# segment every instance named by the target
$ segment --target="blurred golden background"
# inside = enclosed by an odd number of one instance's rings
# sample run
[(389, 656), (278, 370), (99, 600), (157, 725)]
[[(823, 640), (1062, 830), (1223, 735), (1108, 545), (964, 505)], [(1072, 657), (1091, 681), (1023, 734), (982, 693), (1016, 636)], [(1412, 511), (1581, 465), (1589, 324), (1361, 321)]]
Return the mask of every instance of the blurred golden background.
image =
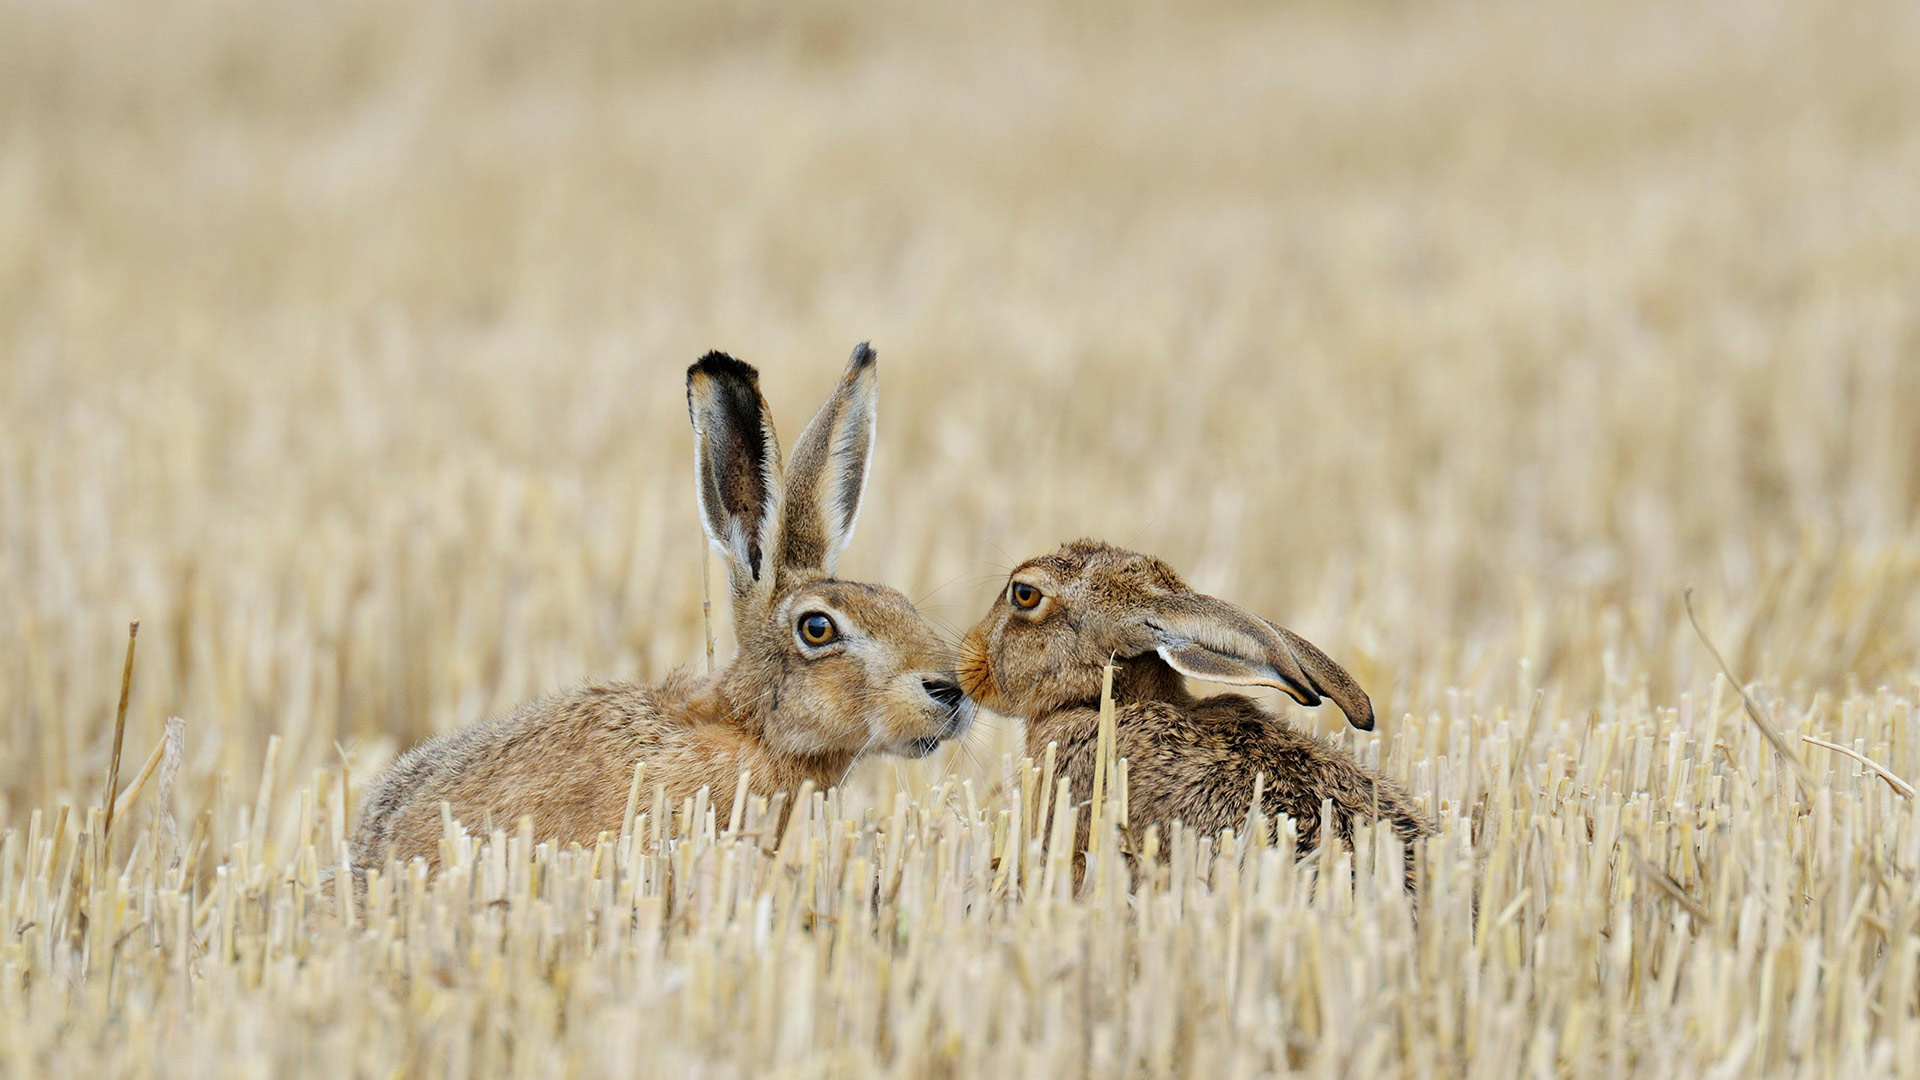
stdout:
[[(245, 877), (260, 911), (297, 911), (347, 821), (329, 775), (359, 785), (403, 747), (587, 676), (653, 679), (702, 657), (700, 559), (682, 371), (709, 347), (755, 362), (789, 443), (861, 339), (881, 354), (880, 450), (845, 576), (894, 583), (955, 634), (981, 614), (1011, 563), (1083, 534), (1162, 554), (1194, 582), (1301, 631), (1354, 671), (1382, 714), (1379, 736), (1341, 735), (1410, 781), (1468, 868), (1434, 903), (1512, 934), (1511, 998), (1383, 997), (1401, 938), (1356, 931), (1370, 958), (1347, 989), (1405, 1017), (1469, 1015), (1491, 1033), (1537, 1006), (1523, 948), (1567, 958), (1543, 1034), (1626, 1013), (1608, 958), (1635, 957), (1636, 1045), (1778, 1066), (1800, 1045), (1854, 1048), (1825, 1066), (1855, 1076), (1870, 1029), (1786, 1024), (1794, 943), (1761, 998), (1746, 913), (1695, 942), (1631, 891), (1621, 821), (1673, 822), (1671, 880), (1731, 913), (1749, 882), (1796, 882), (1769, 927), (1844, 926), (1862, 972), (1901, 911), (1879, 861), (1914, 825), (1860, 767), (1812, 748), (1830, 844), (1739, 715), (1680, 606), (1691, 587), (1708, 630), (1790, 735), (1821, 732), (1912, 778), (1920, 767), (1920, 79), (1920, 8), (1910, 3), (1643, 2), (851, 4), (0, 0), (0, 832), (0, 910), (15, 920), (5, 971), (59, 960), (62, 857), (105, 773), (127, 621), (143, 620), (126, 744), (129, 774), (173, 715), (186, 720), (185, 760), (171, 808), (214, 844), (157, 894), (168, 957), (212, 950)], [(853, 799), (964, 777), (990, 788), (1020, 731), (1003, 721), (925, 762), (863, 765)], [(1337, 989), (1283, 1035), (1358, 1054)], [(376, 1011), (275, 1044), (285, 1054), (405, 1031)], [(1460, 1064), (1446, 1035), (1370, 1043), (1369, 1060)], [(227, 994), (215, 965), (193, 1006), (283, 1017), (285, 999)], [(1448, 972), (1508, 955), (1465, 933), (1430, 948)], [(1286, 952), (1272, 993), (1318, 994), (1327, 971)], [(823, 1045), (858, 1045), (874, 1014), (850, 1006)], [(1474, 848), (1472, 827), (1518, 813), (1514, 844)], [(1599, 1067), (1573, 1034), (1535, 1070)], [(201, 1012), (202, 1052), (255, 1025)], [(1011, 977), (966, 947), (946, 959), (1002, 988)], [(1247, 1061), (1361, 1065), (1288, 1045)], [(739, 1060), (792, 1045), (764, 1025)], [(1339, 718), (1285, 706), (1286, 716), (1332, 734)], [(723, 940), (689, 936), (661, 946), (684, 958)], [(32, 1037), (81, 1055), (63, 1022)], [(270, 939), (264, 914), (225, 960)], [(1006, 946), (1044, 955), (1053, 928)], [(517, 1024), (561, 1007), (518, 999)], [(387, 1002), (344, 977), (327, 992)], [(650, 967), (608, 985), (662, 987)], [(1549, 894), (1589, 905), (1550, 918)], [(1734, 966), (1677, 961), (1691, 946)], [(686, 1014), (641, 1008), (672, 1032)]]
[(187, 718), (196, 769), (256, 770), (266, 732), (288, 736), (286, 764), (336, 762), (334, 742), (375, 756), (586, 675), (652, 678), (700, 656), (698, 559), (681, 370), (708, 347), (757, 362), (790, 441), (857, 340), (872, 339), (883, 360), (882, 436), (872, 489), (844, 574), (896, 583), (955, 629), (978, 617), (1008, 564), (1079, 534), (1162, 553), (1196, 581), (1294, 626), (1351, 664), (1390, 718), (1440, 708), (1453, 687), (1481, 706), (1513, 701), (1515, 674), (1589, 699), (1610, 679), (1667, 699), (1710, 674), (1678, 610), (1690, 585), (1748, 672), (1805, 694), (1911, 679), (1920, 635), (1920, 16), (1907, 4), (974, 5), (8, 3), (0, 14), (0, 702), (7, 718), (0, 810), (75, 798), (101, 774), (126, 619), (145, 620), (129, 743), (147, 746), (169, 713)]

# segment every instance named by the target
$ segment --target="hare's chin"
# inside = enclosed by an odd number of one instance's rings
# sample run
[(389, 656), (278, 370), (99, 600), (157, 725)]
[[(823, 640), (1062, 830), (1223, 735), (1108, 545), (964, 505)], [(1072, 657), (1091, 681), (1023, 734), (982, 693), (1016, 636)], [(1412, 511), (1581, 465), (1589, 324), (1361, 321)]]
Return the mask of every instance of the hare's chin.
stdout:
[(966, 702), (943, 718), (948, 730), (943, 734), (905, 739), (896, 744), (894, 752), (902, 756), (915, 759), (928, 756), (946, 742), (963, 738), (971, 728), (974, 710), (971, 702)]
[(907, 740), (900, 751), (903, 756), (911, 758), (921, 758), (927, 756), (940, 746), (944, 740), (938, 737), (924, 737)]

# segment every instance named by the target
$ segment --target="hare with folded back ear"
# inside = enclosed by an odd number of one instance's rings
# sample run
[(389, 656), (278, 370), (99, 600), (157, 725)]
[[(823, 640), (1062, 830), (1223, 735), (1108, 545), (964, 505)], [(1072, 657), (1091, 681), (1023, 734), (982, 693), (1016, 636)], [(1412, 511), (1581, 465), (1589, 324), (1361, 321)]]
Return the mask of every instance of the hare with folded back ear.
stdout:
[(954, 677), (952, 651), (904, 596), (891, 588), (834, 579), (834, 562), (852, 534), (873, 447), (877, 398), (875, 353), (863, 343), (855, 352), (837, 389), (803, 432), (785, 471), (755, 369), (722, 353), (709, 353), (688, 370), (687, 391), (696, 444), (695, 489), (706, 532), (725, 558), (739, 652), (728, 666), (703, 677), (677, 671), (657, 686), (590, 684), (526, 705), (511, 715), (430, 740), (400, 757), (366, 792), (352, 857), (362, 869), (391, 858), (437, 861), (442, 802), (469, 828), (531, 816), (538, 839), (589, 844), (603, 831), (619, 830), (636, 761), (676, 804), (706, 786), (716, 806), (728, 806), (743, 771), (756, 795), (793, 790), (808, 780), (823, 788), (840, 782), (858, 757), (872, 749), (919, 757), (966, 730), (973, 714)]
[[(1092, 791), (1103, 669), (1112, 660), (1117, 666), (1114, 682), (1116, 755), (1129, 759), (1128, 824), (1136, 834), (1178, 820), (1207, 834), (1242, 825), (1248, 815), (1258, 775), (1264, 775), (1263, 811), (1294, 818), (1302, 850), (1320, 843), (1322, 800), (1332, 800), (1334, 833), (1350, 844), (1354, 821), (1383, 817), (1407, 844), (1407, 885), (1412, 888), (1413, 840), (1429, 831), (1404, 788), (1362, 766), (1346, 750), (1287, 725), (1244, 694), (1193, 697), (1182, 677), (1233, 684), (1274, 686), (1309, 706), (1331, 698), (1357, 729), (1372, 729), (1372, 704), (1348, 673), (1313, 645), (1251, 612), (1191, 589), (1161, 559), (1082, 539), (1019, 565), (985, 617), (967, 633), (961, 645), (960, 680), (970, 697), (991, 710), (1026, 719), (1028, 753), (1039, 757), (1049, 743), (1058, 743), (1059, 767), (1081, 798)], [(1075, 850), (1085, 847), (1085, 824)]]

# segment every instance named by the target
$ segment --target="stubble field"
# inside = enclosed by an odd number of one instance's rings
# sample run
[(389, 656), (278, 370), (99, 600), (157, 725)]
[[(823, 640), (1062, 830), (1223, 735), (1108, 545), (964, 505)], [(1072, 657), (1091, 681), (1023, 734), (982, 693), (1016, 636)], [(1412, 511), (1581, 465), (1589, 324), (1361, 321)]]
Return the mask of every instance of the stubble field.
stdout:
[[(51, 3), (0, 1), (0, 1066), (7, 1076), (1896, 1076), (1920, 1056), (1920, 647), (1920, 17), (1909, 3), (970, 5)], [(329, 884), (363, 784), (405, 746), (588, 676), (652, 679), (705, 658), (683, 369), (709, 347), (753, 361), (789, 439), (863, 338), (881, 354), (880, 450), (845, 576), (895, 584), (956, 635), (983, 612), (1013, 562), (1084, 534), (1159, 553), (1201, 586), (1301, 631), (1354, 671), (1382, 716), (1372, 736), (1271, 697), (1291, 722), (1335, 735), (1409, 785), (1435, 823), (1417, 912), (1398, 891), (1385, 835), (1299, 862), (1285, 838), (1167, 836), (1135, 890), (1107, 858), (1075, 897), (1017, 721), (989, 717), (963, 747), (917, 762), (873, 758), (772, 835), (765, 807), (637, 805), (626, 827), (593, 850), (547, 850), (512, 830), (448, 842), (449, 872), (376, 883), (364, 908), (336, 911)], [(105, 830), (102, 807), (129, 621), (140, 621), (119, 786), (154, 768)]]

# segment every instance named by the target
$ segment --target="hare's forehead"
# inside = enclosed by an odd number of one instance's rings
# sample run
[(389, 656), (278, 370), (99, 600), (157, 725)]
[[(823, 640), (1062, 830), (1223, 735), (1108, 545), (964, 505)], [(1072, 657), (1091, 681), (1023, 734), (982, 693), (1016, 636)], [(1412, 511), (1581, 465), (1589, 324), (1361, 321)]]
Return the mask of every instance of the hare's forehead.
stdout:
[(794, 587), (782, 600), (778, 608), (785, 614), (794, 615), (813, 607), (829, 608), (841, 613), (862, 626), (880, 628), (903, 621), (918, 625), (920, 621), (916, 610), (903, 594), (887, 586), (820, 578)]
[(1171, 569), (1158, 558), (1111, 548), (1089, 551), (1067, 549), (1031, 560), (1015, 571), (1013, 578), (1033, 578), (1053, 587), (1054, 591), (1081, 594), (1090, 597), (1138, 601), (1184, 591), (1185, 585)]

